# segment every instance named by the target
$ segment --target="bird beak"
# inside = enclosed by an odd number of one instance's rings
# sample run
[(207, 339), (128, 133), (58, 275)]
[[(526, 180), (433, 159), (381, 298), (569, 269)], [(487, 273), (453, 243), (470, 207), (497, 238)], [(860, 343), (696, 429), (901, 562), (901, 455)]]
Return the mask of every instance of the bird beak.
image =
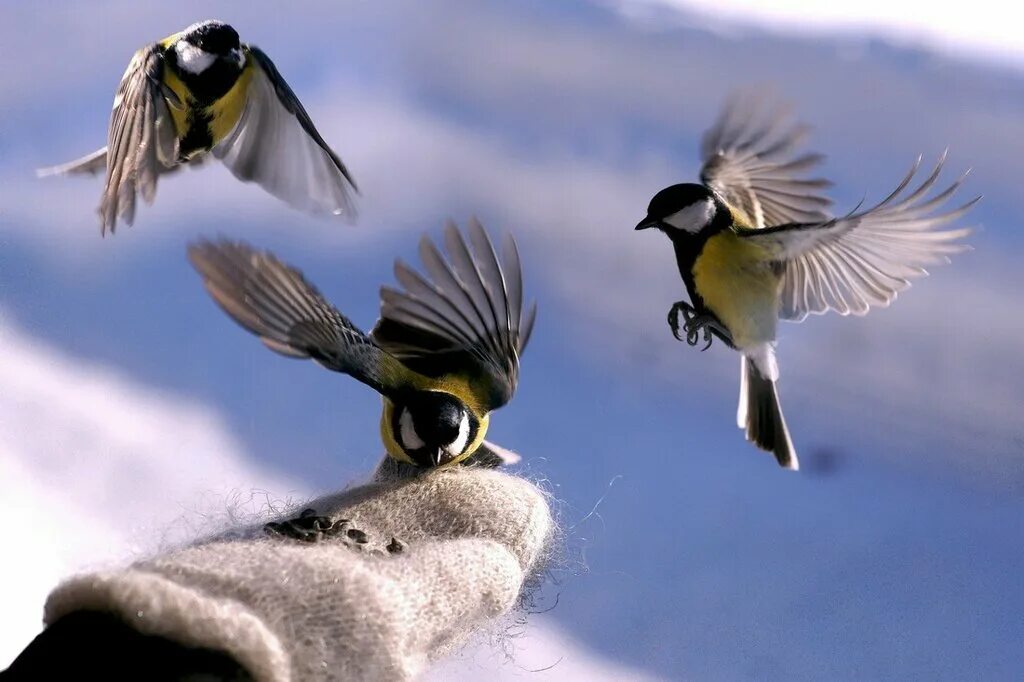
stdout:
[(439, 466), (444, 463), (446, 454), (448, 454), (441, 448), (437, 448), (435, 452), (433, 457), (435, 466)]
[(638, 231), (654, 227), (656, 227), (658, 223), (658, 220), (652, 218), (648, 215), (642, 220), (638, 223), (634, 229)]

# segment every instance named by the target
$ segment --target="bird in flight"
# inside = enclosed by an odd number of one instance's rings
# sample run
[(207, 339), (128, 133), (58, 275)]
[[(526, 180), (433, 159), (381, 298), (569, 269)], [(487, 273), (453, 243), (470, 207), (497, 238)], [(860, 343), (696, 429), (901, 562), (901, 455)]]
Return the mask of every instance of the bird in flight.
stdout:
[(696, 346), (702, 335), (707, 349), (715, 337), (742, 355), (737, 424), (755, 445), (774, 454), (781, 467), (798, 469), (798, 458), (780, 406), (777, 385), (779, 370), (775, 355), (777, 320), (797, 321), (831, 310), (843, 315), (864, 315), (873, 307), (887, 307), (913, 278), (928, 274), (924, 267), (947, 262), (950, 255), (967, 249), (962, 240), (971, 229), (952, 226), (980, 197), (952, 210), (945, 205), (962, 183), (966, 174), (940, 191), (934, 191), (945, 160), (945, 153), (921, 182), (911, 187), (921, 165), (921, 156), (888, 197), (867, 209), (858, 208), (837, 218), (827, 212), (831, 202), (823, 193), (829, 181), (807, 175), (824, 157), (797, 151), (807, 131), (756, 95), (745, 93), (732, 97), (702, 141), (700, 183), (675, 184), (656, 193), (635, 230), (655, 228), (669, 237), (690, 300), (673, 303), (667, 319), (675, 337)]
[(212, 156), (222, 161), (239, 180), (255, 183), (298, 210), (354, 217), (356, 185), (345, 165), (320, 135), (300, 101), (267, 55), (257, 47), (240, 42), (236, 30), (227, 24), (209, 19), (136, 51), (121, 80), (114, 101), (106, 147), (72, 162), (37, 171), (42, 176), (106, 173), (106, 181), (99, 208), (101, 232), (115, 231), (118, 221), (133, 224), (138, 194), (149, 204), (154, 200), (159, 177), (185, 166), (199, 166)]

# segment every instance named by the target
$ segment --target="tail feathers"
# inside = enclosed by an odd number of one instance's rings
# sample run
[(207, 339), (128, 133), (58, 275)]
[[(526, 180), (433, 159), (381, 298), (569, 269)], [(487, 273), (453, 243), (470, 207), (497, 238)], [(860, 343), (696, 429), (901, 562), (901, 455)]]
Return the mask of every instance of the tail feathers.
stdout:
[(107, 146), (92, 153), (67, 163), (50, 167), (37, 169), (36, 173), (39, 178), (54, 176), (86, 174), (95, 175), (106, 171), (107, 163)]
[(737, 415), (738, 426), (745, 429), (747, 439), (762, 449), (774, 454), (780, 466), (794, 470), (799, 469), (799, 462), (780, 406), (776, 382), (763, 375), (754, 361), (744, 355), (742, 359), (741, 388), (739, 407)]

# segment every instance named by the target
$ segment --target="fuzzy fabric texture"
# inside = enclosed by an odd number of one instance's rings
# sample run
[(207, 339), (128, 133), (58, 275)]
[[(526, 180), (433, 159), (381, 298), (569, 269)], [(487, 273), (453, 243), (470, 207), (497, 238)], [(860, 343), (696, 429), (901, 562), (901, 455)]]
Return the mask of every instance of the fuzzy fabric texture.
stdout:
[(86, 574), (67, 580), (51, 593), (44, 612), (47, 625), (72, 612), (90, 610), (114, 613), (141, 633), (161, 636), (188, 646), (226, 650), (257, 679), (278, 682), (306, 680), (410, 680), (490, 620), (509, 612), (516, 604), (525, 581), (541, 568), (554, 527), (546, 497), (530, 482), (498, 471), (474, 466), (435, 470), (409, 477), (410, 472), (386, 460), (372, 483), (309, 502), (302, 518), (270, 526), (282, 532), (264, 532), (263, 528), (245, 529), (116, 571)]

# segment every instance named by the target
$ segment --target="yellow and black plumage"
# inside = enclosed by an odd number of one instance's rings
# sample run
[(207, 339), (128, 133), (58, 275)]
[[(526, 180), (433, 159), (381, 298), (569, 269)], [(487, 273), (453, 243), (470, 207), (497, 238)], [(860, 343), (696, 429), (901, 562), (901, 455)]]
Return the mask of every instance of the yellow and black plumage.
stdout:
[(382, 394), (384, 403), (380, 432), (388, 454), (398, 461), (425, 467), (453, 464), (474, 456), (490, 463), (515, 459), (514, 454), (485, 440), (491, 412), (510, 401), (519, 379), (519, 359), (529, 339), (537, 306), (524, 313), (521, 268), (515, 241), (508, 235), (500, 259), (483, 227), (475, 220), (470, 221), (467, 241), (453, 223), (447, 225), (444, 236), (448, 258), (425, 236), (419, 246), (427, 277), (398, 261), (394, 268), (401, 288), (381, 288), (381, 317), (367, 336), (319, 294), (297, 270), (280, 262), (273, 254), (257, 251), (239, 242), (200, 242), (189, 247), (189, 257), (216, 303), (241, 326), (260, 337), (270, 349), (290, 357), (309, 358), (332, 370), (347, 373)]
[(200, 165), (212, 152), (241, 180), (256, 182), (276, 197), (303, 211), (354, 216), (353, 194), (357, 189), (346, 167), (321, 136), (300, 102), (267, 55), (257, 47), (240, 42), (236, 30), (222, 21), (203, 21), (136, 52), (123, 76), (114, 101), (106, 147), (73, 162), (39, 171), (40, 176), (106, 172), (106, 184), (99, 209), (102, 231), (114, 231), (118, 220), (133, 224), (137, 193), (149, 204), (154, 200), (158, 177), (186, 165)]
[(774, 454), (781, 466), (797, 470), (799, 462), (778, 400), (775, 345), (777, 320), (802, 321), (809, 313), (865, 314), (873, 306), (887, 306), (913, 277), (927, 274), (923, 267), (948, 261), (948, 256), (966, 248), (960, 241), (970, 229), (935, 229), (959, 219), (978, 199), (950, 211), (941, 208), (965, 178), (929, 197), (944, 163), (945, 154), (922, 183), (908, 192), (921, 161), (920, 157), (899, 185), (884, 201), (866, 210), (856, 210), (837, 218), (826, 213), (831, 202), (822, 192), (830, 183), (822, 178), (809, 178), (806, 173), (823, 159), (822, 155), (796, 153), (807, 128), (793, 124), (755, 95), (735, 96), (702, 141), (702, 184), (677, 184), (656, 193), (636, 229), (657, 228), (670, 238), (690, 300), (675, 303), (669, 313), (669, 326), (680, 341), (679, 317), (682, 313), (687, 343), (694, 346), (702, 332), (706, 349), (716, 337), (742, 354), (741, 383), (737, 422), (752, 443)]

